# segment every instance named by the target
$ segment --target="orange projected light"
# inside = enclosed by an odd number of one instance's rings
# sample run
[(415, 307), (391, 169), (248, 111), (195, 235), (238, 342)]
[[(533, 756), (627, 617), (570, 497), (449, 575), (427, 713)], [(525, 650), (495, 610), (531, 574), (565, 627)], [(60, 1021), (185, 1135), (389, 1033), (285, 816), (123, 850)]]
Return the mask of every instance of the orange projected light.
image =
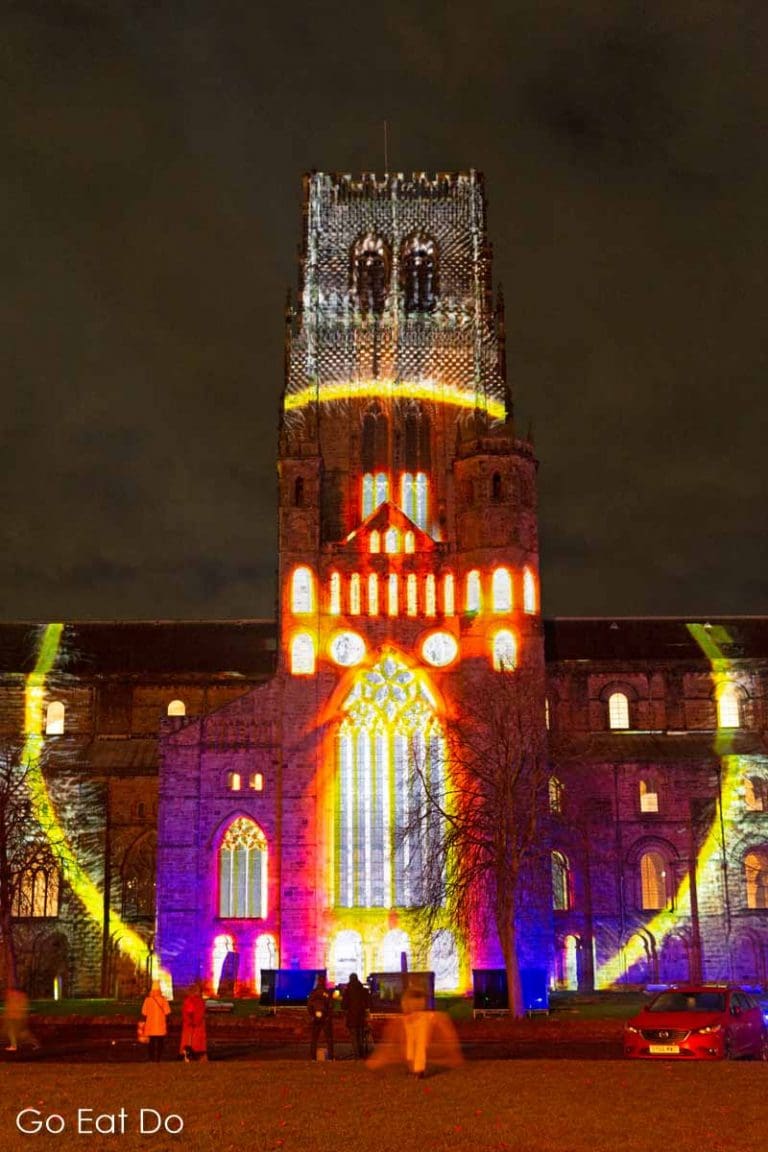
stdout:
[(505, 420), (506, 413), (503, 400), (480, 396), (474, 389), (465, 389), (433, 380), (411, 381), (374, 379), (365, 381), (340, 381), (311, 386), (285, 396), (285, 412), (297, 411), (317, 402), (323, 403), (346, 402), (356, 399), (390, 398), (397, 399), (413, 399), (468, 410), (482, 409), (494, 420)]

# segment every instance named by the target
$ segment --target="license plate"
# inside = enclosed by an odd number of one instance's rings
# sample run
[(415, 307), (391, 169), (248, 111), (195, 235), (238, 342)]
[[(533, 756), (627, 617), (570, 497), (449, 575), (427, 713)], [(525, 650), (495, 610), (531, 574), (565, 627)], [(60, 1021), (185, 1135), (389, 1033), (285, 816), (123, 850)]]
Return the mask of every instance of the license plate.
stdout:
[(674, 1055), (679, 1054), (679, 1046), (674, 1044), (653, 1044), (649, 1046), (649, 1052), (653, 1055)]

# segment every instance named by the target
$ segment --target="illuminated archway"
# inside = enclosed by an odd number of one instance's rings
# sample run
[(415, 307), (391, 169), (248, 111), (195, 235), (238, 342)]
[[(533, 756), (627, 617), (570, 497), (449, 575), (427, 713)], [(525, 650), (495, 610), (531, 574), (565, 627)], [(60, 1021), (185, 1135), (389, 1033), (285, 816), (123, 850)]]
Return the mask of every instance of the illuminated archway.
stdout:
[(335, 984), (345, 983), (349, 980), (349, 976), (353, 973), (364, 979), (366, 975), (364, 971), (365, 963), (362, 937), (359, 932), (352, 930), (343, 930), (335, 936), (331, 951), (331, 978)]

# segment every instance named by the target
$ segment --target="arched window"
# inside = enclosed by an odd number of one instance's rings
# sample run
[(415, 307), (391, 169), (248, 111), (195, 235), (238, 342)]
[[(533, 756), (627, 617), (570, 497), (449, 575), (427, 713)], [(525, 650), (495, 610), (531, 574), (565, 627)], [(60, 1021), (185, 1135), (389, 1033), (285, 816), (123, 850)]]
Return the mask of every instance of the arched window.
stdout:
[(372, 473), (365, 473), (362, 479), (362, 514), (364, 519), (368, 517), (374, 510), (374, 478)]
[(738, 693), (733, 685), (725, 685), (717, 695), (718, 728), (736, 728), (740, 726), (740, 705)]
[(406, 588), (406, 611), (408, 616), (416, 616), (418, 611), (418, 598), (417, 594), (418, 584), (417, 576), (411, 572), (407, 577)]
[[(372, 474), (388, 466), (389, 452), (389, 425), (388, 418), (379, 404), (375, 401), (366, 412), (363, 421), (361, 451), (361, 462), (363, 473)], [(371, 506), (366, 514), (373, 510)]]
[(759, 776), (748, 776), (744, 778), (745, 801), (745, 805), (748, 811), (768, 811), (768, 780)]
[(368, 575), (368, 616), (376, 616), (379, 612), (379, 598), (378, 577), (374, 572)]
[(404, 449), (404, 463), (408, 473), (426, 472), (430, 470), (431, 462), (430, 423), (429, 417), (421, 406), (413, 404), (406, 413), (404, 425), (405, 440)]
[(16, 889), (13, 896), (13, 915), (17, 917), (28, 917), (41, 918), (58, 916), (59, 910), (60, 880), (59, 871), (52, 862), (48, 864), (37, 863), (25, 870), (18, 879)]
[(547, 731), (549, 731), (551, 727), (551, 710), (549, 697), (545, 697), (544, 705), (545, 715), (545, 726)]
[(399, 549), (399, 534), (396, 528), (389, 528), (385, 534), (384, 543), (384, 552), (390, 554), (397, 553)]
[(339, 572), (334, 572), (330, 575), (329, 598), (329, 615), (339, 615), (341, 611), (341, 578)]
[(747, 853), (744, 858), (744, 868), (747, 902), (747, 907), (751, 909), (768, 909), (768, 849), (761, 847)]
[(429, 969), (435, 973), (435, 990), (441, 992), (450, 992), (458, 989), (460, 980), (459, 959), (454, 933), (448, 929), (441, 929), (434, 934), (430, 946), (428, 960)]
[(396, 617), (399, 612), (399, 600), (398, 577), (397, 573), (390, 573), (388, 577), (387, 586), (387, 615), (390, 617)]
[(414, 521), (423, 531), (427, 531), (428, 505), (428, 481), (425, 472), (417, 472), (415, 478), (415, 499), (416, 503)]
[(301, 633), (294, 636), (291, 642), (291, 673), (298, 676), (302, 675), (307, 676), (315, 674), (315, 645), (313, 637), (307, 633)]
[(429, 573), (425, 578), (424, 612), (427, 617), (432, 617), (436, 615), (436, 587), (435, 576)]
[(369, 232), (355, 244), (352, 256), (352, 287), (357, 297), (358, 305), (361, 313), (379, 315), (384, 311), (389, 285), (389, 252), (383, 240)]
[(126, 854), (122, 869), (122, 917), (129, 921), (141, 919), (154, 920), (156, 891), (156, 839), (153, 833), (141, 837), (129, 850)]
[(551, 856), (553, 908), (556, 911), (568, 911), (571, 907), (571, 898), (569, 868), (567, 859), (560, 851), (552, 851)]
[(562, 813), (563, 803), (563, 788), (562, 784), (558, 778), (553, 776), (549, 778), (548, 785), (549, 809), (552, 814), (558, 815)]
[(386, 473), (378, 472), (375, 478), (375, 507), (378, 507), (389, 499), (389, 479)]
[(184, 701), (178, 699), (174, 699), (168, 704), (167, 711), (167, 715), (170, 716), (182, 717), (186, 715), (186, 707)]
[(442, 612), (448, 616), (453, 616), (456, 610), (456, 587), (453, 573), (446, 573), (442, 579)]
[(466, 578), (466, 596), (465, 605), (467, 613), (480, 612), (482, 605), (480, 575), (479, 570), (474, 570), (469, 572)]
[(221, 918), (264, 918), (266, 914), (267, 880), (267, 844), (263, 833), (256, 823), (245, 817), (238, 817), (229, 826), (219, 847), (219, 890), (218, 913)]
[(492, 601), (494, 612), (510, 612), (512, 608), (512, 583), (509, 571), (505, 568), (495, 568), (492, 577)]
[(361, 612), (361, 579), (359, 573), (351, 574), (349, 588), (349, 610), (351, 615), (359, 615)]
[(397, 658), (388, 653), (373, 667), (360, 672), (342, 708), (336, 746), (337, 781), (335, 820), (335, 904), (340, 907), (385, 908), (419, 906), (425, 894), (422, 890), (425, 862), (431, 858), (430, 845), (438, 842), (441, 826), (439, 815), (430, 813), (426, 822), (417, 827), (412, 815), (423, 810), (425, 779), (433, 795), (441, 795), (445, 789), (446, 745), (432, 697), (422, 679)]
[(297, 507), (302, 507), (304, 503), (304, 477), (296, 477), (294, 484), (293, 504)]
[(614, 692), (609, 696), (608, 703), (608, 711), (609, 727), (616, 730), (629, 729), (630, 725), (629, 712), (629, 703), (628, 698), (624, 692)]
[(331, 950), (331, 973), (333, 981), (337, 984), (347, 983), (352, 972), (359, 976), (364, 975), (364, 955), (362, 937), (358, 931), (347, 929), (339, 932), (334, 938)]
[(404, 514), (425, 532), (427, 530), (428, 508), (428, 478), (426, 472), (411, 473), (407, 472), (400, 475), (400, 507)]
[(437, 257), (435, 242), (429, 237), (418, 233), (404, 243), (401, 255), (400, 270), (401, 282), (405, 311), (411, 313), (424, 313), (432, 311), (435, 307), (438, 290), (438, 280)]
[(491, 485), (491, 500), (495, 503), (501, 502), (503, 498), (502, 478), (500, 473), (494, 472), (492, 476)]
[(411, 554), (415, 552), (415, 534), (411, 531), (406, 531), (404, 538), (404, 549), (405, 553)]
[(384, 937), (381, 944), (379, 962), (383, 972), (398, 972), (402, 970), (402, 960), (405, 955), (407, 969), (411, 967), (411, 944), (409, 936), (401, 929), (391, 929)]
[(525, 613), (536, 613), (536, 590), (534, 577), (530, 569), (525, 568), (523, 575), (523, 605)]
[(59, 735), (64, 733), (65, 727), (65, 707), (63, 703), (59, 701), (53, 701), (47, 706), (46, 721), (46, 735)]
[(515, 669), (517, 658), (517, 649), (516, 640), (512, 632), (505, 630), (500, 630), (494, 635), (492, 645), (493, 666), (496, 671), (509, 672)]
[(226, 777), (228, 790), (233, 791), (240, 791), (242, 786), (242, 780), (240, 772), (231, 771), (228, 772)]
[(641, 906), (643, 910), (661, 910), (667, 907), (669, 903), (667, 865), (665, 860), (661, 853), (655, 850), (644, 852), (640, 860)]
[(640, 810), (644, 813), (657, 813), (659, 809), (658, 798), (658, 793), (655, 784), (652, 780), (640, 779), (639, 786)]
[(227, 935), (220, 935), (215, 937), (212, 952), (212, 981), (214, 989), (218, 991), (222, 984), (232, 980), (231, 972), (237, 970), (239, 958), (235, 946), (234, 937)]
[(254, 953), (254, 986), (257, 993), (261, 992), (262, 976), (263, 971), (276, 970), (279, 966), (277, 945), (274, 936), (270, 934), (261, 934), (256, 938)]
[(251, 773), (249, 776), (249, 788), (253, 791), (262, 792), (264, 785), (263, 773)]
[(294, 614), (305, 614), (313, 611), (314, 603), (314, 577), (311, 569), (304, 565), (295, 569), (292, 577), (291, 600), (291, 609)]
[(370, 533), (369, 542), (369, 551), (374, 554), (380, 553), (381, 549), (381, 540), (379, 530), (374, 530)]

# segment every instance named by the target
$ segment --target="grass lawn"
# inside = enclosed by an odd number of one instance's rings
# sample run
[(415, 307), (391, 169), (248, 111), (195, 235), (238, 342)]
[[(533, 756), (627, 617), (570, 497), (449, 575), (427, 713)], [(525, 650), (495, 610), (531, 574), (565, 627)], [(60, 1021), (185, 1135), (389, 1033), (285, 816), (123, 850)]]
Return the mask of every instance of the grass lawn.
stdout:
[[(350, 1061), (317, 1064), (281, 1061), (189, 1065), (57, 1066), (4, 1065), (0, 1114), (0, 1147), (7, 1152), (45, 1147), (59, 1152), (113, 1149), (117, 1152), (186, 1150), (268, 1152), (424, 1152), (465, 1149), (474, 1152), (658, 1152), (665, 1147), (680, 1152), (740, 1152), (765, 1146), (767, 1069), (760, 1063), (676, 1065), (647, 1063), (515, 1060), (474, 1062), (416, 1082), (399, 1067), (374, 1073)], [(16, 1115), (23, 1107), (63, 1116), (67, 1126), (62, 1134), (31, 1137), (16, 1130)], [(77, 1109), (114, 1114), (126, 1109), (125, 1135), (77, 1133)], [(180, 1115), (185, 1123), (181, 1135), (138, 1133), (141, 1108)]]

